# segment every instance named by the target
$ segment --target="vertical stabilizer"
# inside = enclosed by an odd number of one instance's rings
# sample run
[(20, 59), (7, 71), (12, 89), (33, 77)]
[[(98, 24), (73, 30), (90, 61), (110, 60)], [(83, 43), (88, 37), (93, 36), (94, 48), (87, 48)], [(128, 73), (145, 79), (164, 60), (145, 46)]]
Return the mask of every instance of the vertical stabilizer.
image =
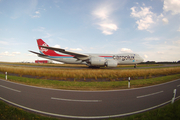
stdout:
[(48, 44), (47, 44), (41, 39), (37, 39), (37, 42), (40, 53), (45, 55), (52, 56), (60, 56), (60, 54), (58, 54), (53, 50), (48, 49), (40, 47), (41, 46), (48, 46), (49, 48)]

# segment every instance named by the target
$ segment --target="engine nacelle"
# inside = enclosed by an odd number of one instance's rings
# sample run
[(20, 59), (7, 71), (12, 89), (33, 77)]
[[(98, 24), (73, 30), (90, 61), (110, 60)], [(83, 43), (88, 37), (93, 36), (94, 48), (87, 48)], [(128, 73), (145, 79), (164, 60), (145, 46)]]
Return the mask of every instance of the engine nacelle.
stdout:
[(92, 67), (93, 66), (105, 66), (106, 60), (104, 58), (100, 57), (91, 57), (89, 61)]
[(117, 61), (113, 60), (110, 60), (106, 62), (106, 66), (109, 67), (117, 67)]

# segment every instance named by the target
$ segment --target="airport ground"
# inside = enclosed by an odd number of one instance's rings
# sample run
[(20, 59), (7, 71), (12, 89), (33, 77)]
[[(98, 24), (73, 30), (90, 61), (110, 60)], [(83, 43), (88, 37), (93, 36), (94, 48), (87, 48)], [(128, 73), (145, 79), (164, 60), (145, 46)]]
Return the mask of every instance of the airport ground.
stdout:
[[(138, 65), (138, 69), (133, 69), (133, 65), (129, 65), (119, 66), (117, 67), (122, 69), (104, 69), (106, 68), (100, 69), (89, 69), (85, 66), (81, 65), (59, 65), (55, 66), (54, 64), (18, 64), (1, 63), (0, 69), (1, 75), (0, 73), (1, 78), (5, 78), (4, 72), (8, 72), (8, 80), (21, 83), (35, 86), (48, 87), (57, 89), (88, 90), (103, 90), (118, 89), (122, 89), (127, 88), (127, 81), (129, 76), (131, 80), (131, 88), (146, 86), (163, 83), (164, 82), (171, 81), (171, 80), (179, 78), (180, 70), (180, 64), (162, 65), (164, 64), (156, 65), (157, 64), (149, 65)], [(86, 67), (86, 69), (78, 69), (79, 67), (82, 68)], [(76, 69), (72, 69), (72, 67), (74, 68)], [(63, 67), (66, 66), (66, 68)]]
[[(77, 77), (76, 79), (62, 77), (64, 79), (61, 81), (61, 77), (58, 78), (53, 80), (51, 79), (58, 77), (44, 77), (40, 76), (36, 77), (31, 75), (25, 74), (25, 72), (22, 74), (10, 72), (11, 76), (8, 76), (8, 80), (11, 81), (26, 84), (37, 86), (54, 88), (63, 89), (73, 89), (94, 90), (119, 89), (123, 89), (127, 88), (127, 76), (131, 73), (135, 73), (135, 71), (139, 71), (132, 77), (131, 86), (132, 88), (152, 85), (174, 80), (180, 78), (179, 64), (167, 65), (162, 65), (164, 64), (160, 65), (140, 65), (139, 64), (138, 69), (133, 69), (133, 66), (119, 66), (118, 69), (102, 69), (98, 70), (99, 71), (106, 74), (109, 72), (111, 72), (110, 79), (106, 79), (106, 80), (102, 82), (103, 78), (93, 76), (87, 77), (84, 80), (84, 76), (77, 74), (82, 77)], [(171, 105), (164, 106), (163, 108), (159, 108), (154, 110), (139, 114), (130, 116), (125, 118), (120, 118), (123, 119), (166, 119), (179, 119), (180, 117), (178, 113), (180, 112), (180, 104), (179, 99), (175, 104)], [(50, 64), (45, 65), (23, 64), (14, 64), (1, 63), (1, 67), (3, 66), (17, 69), (12, 71), (18, 71), (18, 69), (22, 69), (26, 71), (25, 69), (44, 69), (47, 67), (52, 71), (56, 69), (60, 70), (61, 68), (64, 71), (68, 70), (73, 71), (78, 71), (82, 69), (84, 70), (82, 71), (89, 71), (96, 75), (100, 74), (101, 73), (95, 74), (94, 70), (94, 69), (89, 70), (85, 67), (87, 66), (65, 65), (58, 65), (58, 66)], [(2, 120), (3, 119), (11, 119), (8, 114), (13, 114), (11, 115), (15, 117), (13, 118), (22, 119), (31, 119), (33, 118), (38, 119), (54, 119), (56, 118), (44, 117), (29, 113), (27, 113), (18, 108), (15, 108), (11, 106), (9, 106), (3, 102), (0, 102), (0, 106), (1, 108), (6, 110), (1, 111), (0, 115)], [(146, 70), (153, 73), (146, 75), (145, 74), (141, 75), (143, 71), (147, 71)], [(124, 73), (125, 70), (127, 75), (123, 76), (124, 75), (118, 76), (119, 73)], [(1, 71), (2, 73), (0, 77), (3, 78), (5, 77), (4, 72), (5, 71)], [(161, 71), (165, 72), (165, 74), (159, 73), (157, 75), (157, 71)], [(113, 75), (112, 77), (112, 73), (116, 76), (114, 77)], [(84, 73), (83, 75), (87, 74), (88, 73)], [(112, 71), (115, 71), (115, 73), (113, 72)], [(97, 71), (96, 68), (95, 71)], [(151, 72), (154, 71), (156, 72)]]

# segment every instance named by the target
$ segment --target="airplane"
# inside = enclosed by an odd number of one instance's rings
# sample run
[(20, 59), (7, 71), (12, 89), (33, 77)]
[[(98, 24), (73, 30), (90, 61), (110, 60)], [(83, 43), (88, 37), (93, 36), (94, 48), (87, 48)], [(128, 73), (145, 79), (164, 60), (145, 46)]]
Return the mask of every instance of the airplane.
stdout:
[[(143, 58), (142, 58), (137, 54), (132, 53), (116, 54), (86, 54), (78, 53), (67, 50), (61, 48), (49, 47), (49, 45), (45, 43), (42, 39), (37, 39), (37, 42), (40, 53), (39, 53), (32, 51), (28, 51), (31, 52), (38, 55), (38, 56), (43, 58), (52, 60), (65, 63), (68, 64), (84, 64), (88, 66), (90, 68), (111, 67), (117, 67), (117, 65), (126, 65), (131, 64), (135, 65), (134, 68), (136, 68), (136, 65), (139, 63), (143, 62)], [(57, 53), (58, 52), (60, 53)]]

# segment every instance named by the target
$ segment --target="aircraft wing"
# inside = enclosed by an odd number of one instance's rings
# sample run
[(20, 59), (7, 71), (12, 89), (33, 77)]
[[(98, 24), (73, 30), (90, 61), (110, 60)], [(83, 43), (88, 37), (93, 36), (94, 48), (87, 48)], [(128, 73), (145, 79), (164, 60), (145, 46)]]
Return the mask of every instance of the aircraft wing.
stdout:
[(51, 47), (45, 46), (40, 46), (40, 47), (52, 50), (63, 53), (65, 54), (72, 55), (76, 58), (86, 58), (90, 56), (86, 54), (78, 53), (74, 52), (65, 50), (66, 49), (58, 48)]

